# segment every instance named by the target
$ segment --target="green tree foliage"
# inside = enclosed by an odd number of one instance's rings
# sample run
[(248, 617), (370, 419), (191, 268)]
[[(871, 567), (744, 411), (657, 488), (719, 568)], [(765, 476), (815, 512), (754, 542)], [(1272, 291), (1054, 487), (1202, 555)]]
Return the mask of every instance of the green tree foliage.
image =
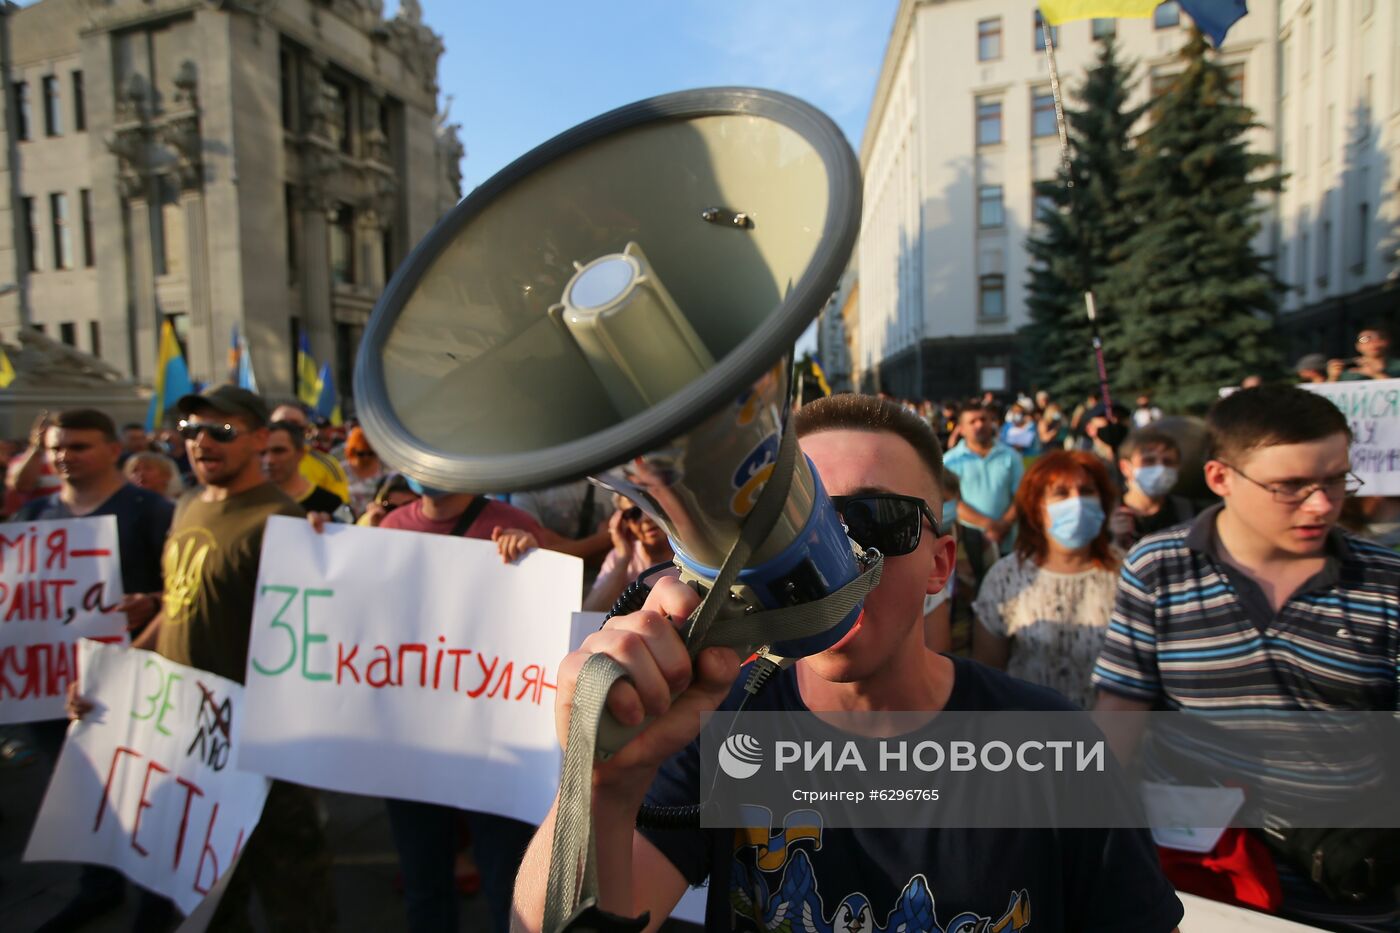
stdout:
[(1209, 405), (1222, 386), (1233, 385), (1252, 372), (1268, 377), (1278, 372), (1280, 358), (1272, 334), (1279, 285), (1251, 244), (1260, 230), (1261, 196), (1282, 190), (1283, 180), (1271, 157), (1250, 151), (1245, 137), (1253, 125), (1252, 112), (1235, 98), (1226, 71), (1211, 58), (1200, 32), (1195, 32), (1181, 54), (1186, 69), (1150, 107), (1150, 126), (1138, 140), (1137, 156), (1122, 192), (1137, 224), (1111, 267), (1102, 295), (1118, 324), (1107, 337), (1115, 384), (1153, 392), (1155, 401), (1167, 410), (1198, 411)]
[[(1026, 244), (1033, 260), (1030, 270), (1027, 303), (1031, 321), (1020, 335), (1032, 383), (1064, 401), (1081, 399), (1097, 388), (1098, 380), (1083, 293), (1100, 288), (1119, 251), (1135, 230), (1132, 216), (1124, 210), (1121, 189), (1135, 157), (1130, 145), (1131, 130), (1144, 108), (1127, 106), (1133, 86), (1133, 65), (1120, 62), (1113, 39), (1101, 41), (1097, 60), (1066, 109), (1071, 149), (1069, 176), (1062, 168), (1056, 180), (1036, 186), (1042, 204), (1053, 205), (1054, 210), (1043, 209)], [(1105, 335), (1116, 333), (1117, 323), (1113, 308), (1098, 301), (1100, 328)]]

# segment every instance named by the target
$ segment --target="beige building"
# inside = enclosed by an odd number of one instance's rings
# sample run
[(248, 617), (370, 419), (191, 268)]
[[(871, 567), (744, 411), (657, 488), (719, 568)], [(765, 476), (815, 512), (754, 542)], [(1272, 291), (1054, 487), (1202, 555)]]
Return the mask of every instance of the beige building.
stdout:
[[(863, 227), (858, 247), (859, 311), (847, 332), (854, 382), (867, 389), (934, 398), (1027, 388), (1017, 369), (1017, 330), (1029, 322), (1026, 300), (1030, 259), (1025, 244), (1037, 211), (1034, 184), (1055, 177), (1060, 158), (1049, 76), (1035, 0), (901, 0), (860, 149), (864, 178)], [(1143, 103), (1183, 66), (1176, 55), (1189, 35), (1190, 20), (1174, 2), (1164, 2), (1152, 18), (1072, 22), (1057, 29), (1057, 60), (1066, 87), (1077, 87), (1097, 54), (1096, 36), (1113, 31), (1123, 59), (1137, 62), (1136, 103)], [(1278, 102), (1277, 53), (1280, 24), (1278, 3), (1257, 3), (1232, 29), (1219, 57), (1232, 74), (1234, 89), (1260, 118), (1251, 144), (1260, 151), (1276, 152), (1273, 116)], [(1258, 246), (1265, 253), (1275, 245), (1266, 231)], [(1363, 4), (1366, 0), (1334, 0), (1339, 7)]]
[(397, 262), (459, 197), (461, 144), (437, 109), (437, 64), (444, 45), (423, 21), (417, 0), (403, 0), (396, 18), (384, 20), (382, 0), (45, 0), (4, 15), (4, 132), (0, 211), (0, 335), (12, 340), (17, 328), (33, 327), (145, 383), (153, 378), (160, 322), (173, 321), (195, 380), (223, 381), (234, 326), (247, 337), (260, 390), (285, 396), (293, 390), (294, 347), (304, 333), (318, 362), (332, 362), (342, 397), (349, 393), (353, 357), (370, 311)]

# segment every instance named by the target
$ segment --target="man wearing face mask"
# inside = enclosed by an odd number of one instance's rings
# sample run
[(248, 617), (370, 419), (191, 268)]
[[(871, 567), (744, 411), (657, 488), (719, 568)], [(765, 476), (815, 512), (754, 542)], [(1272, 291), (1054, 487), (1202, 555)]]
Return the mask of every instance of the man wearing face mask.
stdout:
[(1184, 523), (1195, 516), (1195, 508), (1187, 498), (1169, 495), (1178, 480), (1181, 457), (1179, 445), (1171, 435), (1150, 427), (1133, 431), (1120, 447), (1118, 467), (1126, 485), (1122, 503), (1114, 512), (1110, 525), (1114, 545), (1125, 552), (1142, 537)]

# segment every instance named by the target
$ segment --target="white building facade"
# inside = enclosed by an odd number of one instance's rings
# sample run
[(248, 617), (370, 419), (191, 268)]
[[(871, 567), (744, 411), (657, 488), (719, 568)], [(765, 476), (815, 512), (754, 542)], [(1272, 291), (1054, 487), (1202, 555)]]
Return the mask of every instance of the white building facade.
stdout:
[[(1048, 69), (1034, 0), (903, 0), (899, 8), (860, 150), (864, 177), (864, 217), (857, 264), (860, 271), (858, 323), (850, 336), (853, 382), (863, 390), (933, 398), (1029, 388), (1018, 371), (1016, 331), (1029, 322), (1026, 301), (1030, 258), (1025, 245), (1035, 211), (1034, 183), (1055, 177), (1060, 158)], [(1176, 55), (1189, 35), (1190, 19), (1172, 2), (1162, 4), (1154, 18), (1075, 22), (1057, 29), (1057, 60), (1066, 93), (1079, 85), (1098, 52), (1097, 34), (1114, 31), (1123, 60), (1137, 63), (1135, 101), (1141, 103), (1183, 66)], [(1260, 151), (1276, 151), (1272, 117), (1277, 105), (1279, 15), (1273, 4), (1259, 4), (1232, 29), (1220, 58), (1235, 78), (1234, 85), (1262, 123), (1251, 142)], [(1267, 252), (1274, 244), (1271, 225), (1259, 244)]]

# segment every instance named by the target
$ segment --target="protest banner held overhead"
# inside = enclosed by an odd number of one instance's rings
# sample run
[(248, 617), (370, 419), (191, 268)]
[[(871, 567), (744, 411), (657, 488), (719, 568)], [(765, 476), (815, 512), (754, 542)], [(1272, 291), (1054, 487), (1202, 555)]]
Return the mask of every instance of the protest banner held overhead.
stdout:
[(1352, 471), (1366, 483), (1360, 494), (1366, 496), (1400, 496), (1400, 379), (1386, 379), (1303, 384), (1299, 387), (1328, 397), (1349, 420), (1353, 435), (1351, 458)]
[(579, 559), (539, 549), (508, 565), (489, 541), (330, 525), (319, 535), (304, 522), (278, 517), (269, 520), (264, 540), (247, 668), (248, 718), (237, 763), (240, 768), (307, 785), (361, 794), (434, 802), (538, 822), (547, 810), (557, 782), (559, 755), (552, 714), (558, 665), (569, 649), (571, 614), (579, 608), (582, 568)]
[(90, 518), (9, 524), (0, 535), (0, 724), (63, 718), (64, 692), (78, 670), (77, 642), (84, 637), (115, 643), (126, 642), (126, 617), (116, 608), (123, 598), (116, 519), (110, 515)]
[(264, 777), (238, 770), (233, 764), (244, 712), (244, 689), (238, 684), (145, 651), (83, 640), (78, 645), (81, 691), (96, 707), (70, 729), (24, 856), (26, 861), (72, 861), (112, 866), (140, 885), (169, 898), (185, 913), (192, 911), (230, 868), (258, 822), (270, 783)]

